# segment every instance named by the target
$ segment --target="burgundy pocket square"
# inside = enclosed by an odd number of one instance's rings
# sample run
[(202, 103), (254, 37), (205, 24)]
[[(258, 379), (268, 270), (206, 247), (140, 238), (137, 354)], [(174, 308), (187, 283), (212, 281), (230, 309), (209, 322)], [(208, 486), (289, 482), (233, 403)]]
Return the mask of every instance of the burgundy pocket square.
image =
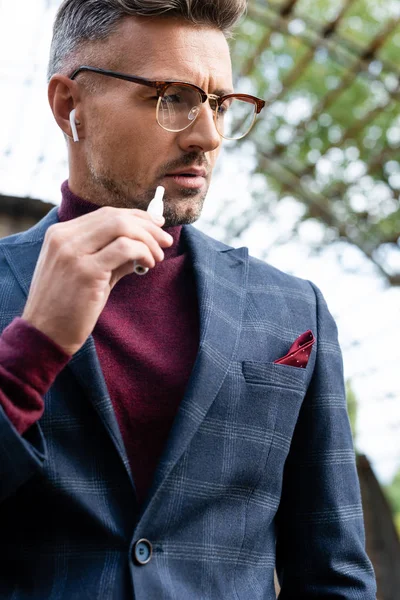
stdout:
[(311, 330), (308, 330), (297, 338), (286, 355), (274, 361), (275, 364), (286, 365), (301, 368), (306, 368), (311, 352), (313, 344), (315, 343), (315, 339)]

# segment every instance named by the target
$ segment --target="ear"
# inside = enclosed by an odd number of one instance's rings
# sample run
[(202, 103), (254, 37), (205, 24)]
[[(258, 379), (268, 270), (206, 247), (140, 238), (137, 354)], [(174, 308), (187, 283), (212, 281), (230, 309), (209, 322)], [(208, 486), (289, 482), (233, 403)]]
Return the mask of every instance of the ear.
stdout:
[[(76, 109), (76, 125), (81, 126), (81, 120), (79, 116), (79, 110), (78, 106), (80, 102), (79, 88), (76, 82), (63, 75), (56, 74), (50, 79), (48, 90), (48, 97), (51, 109), (58, 125), (63, 132), (73, 140), (73, 132), (71, 127), (70, 118), (71, 110)], [(79, 135), (82, 139), (82, 131), (79, 127)]]

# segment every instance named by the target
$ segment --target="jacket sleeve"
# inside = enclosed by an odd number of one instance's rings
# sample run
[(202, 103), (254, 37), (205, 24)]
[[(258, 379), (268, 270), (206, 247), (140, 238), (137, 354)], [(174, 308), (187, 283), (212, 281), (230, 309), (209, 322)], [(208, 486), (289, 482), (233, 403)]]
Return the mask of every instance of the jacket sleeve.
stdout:
[(341, 351), (338, 344), (336, 325), (319, 290), (313, 286), (317, 299), (317, 326), (316, 363), (308, 391), (299, 415), (285, 467), (281, 502), (277, 517), (277, 573), (281, 587), (280, 600), (299, 599), (317, 599), (376, 600), (375, 578), (371, 564), (366, 554), (362, 507), (352, 439), (346, 404)]
[(70, 358), (55, 344), (40, 332), (21, 319), (16, 318), (4, 331), (0, 338), (0, 501), (9, 496), (41, 467), (46, 457), (45, 443), (37, 422), (42, 415), (44, 408), (43, 397), (60, 371)]

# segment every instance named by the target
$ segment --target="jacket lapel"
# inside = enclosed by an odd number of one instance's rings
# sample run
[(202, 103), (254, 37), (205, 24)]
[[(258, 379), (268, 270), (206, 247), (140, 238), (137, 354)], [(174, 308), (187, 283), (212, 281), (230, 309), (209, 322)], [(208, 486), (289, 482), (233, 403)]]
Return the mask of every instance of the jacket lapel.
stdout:
[(165, 449), (160, 461), (148, 499), (148, 506), (155, 493), (185, 450), (206, 415), (218, 392), (228, 371), (229, 366), (239, 342), (246, 295), (248, 264), (248, 252), (246, 248), (233, 249), (213, 240), (192, 227), (184, 227), (183, 234), (192, 258), (197, 287), (200, 317), (200, 347), (184, 398), (181, 404)]
[(67, 366), (75, 376), (87, 394), (90, 400), (112, 439), (116, 448), (122, 459), (129, 476), (132, 482), (132, 477), (129, 462), (114, 410), (105, 381), (96, 350), (93, 336), (89, 336), (82, 348), (75, 354)]
[[(129, 464), (122, 438), (95, 348), (93, 337), (91, 335), (82, 347), (72, 358), (67, 367), (74, 375), (89, 397), (96, 411), (104, 424), (116, 447), (132, 480)], [(11, 244), (4, 244), (2, 248), (6, 258), (25, 295), (28, 295), (34, 271), (41, 249), (46, 230), (53, 224), (58, 222), (57, 209), (53, 209), (47, 216), (28, 232), (20, 234), (19, 239)]]

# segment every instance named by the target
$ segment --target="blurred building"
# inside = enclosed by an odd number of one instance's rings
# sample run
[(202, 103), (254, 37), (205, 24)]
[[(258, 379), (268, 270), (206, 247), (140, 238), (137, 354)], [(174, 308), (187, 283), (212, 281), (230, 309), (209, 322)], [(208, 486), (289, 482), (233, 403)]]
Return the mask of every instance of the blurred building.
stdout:
[(30, 198), (17, 198), (12, 196), (0, 195), (0, 238), (28, 229), (34, 225), (52, 209), (54, 205)]

